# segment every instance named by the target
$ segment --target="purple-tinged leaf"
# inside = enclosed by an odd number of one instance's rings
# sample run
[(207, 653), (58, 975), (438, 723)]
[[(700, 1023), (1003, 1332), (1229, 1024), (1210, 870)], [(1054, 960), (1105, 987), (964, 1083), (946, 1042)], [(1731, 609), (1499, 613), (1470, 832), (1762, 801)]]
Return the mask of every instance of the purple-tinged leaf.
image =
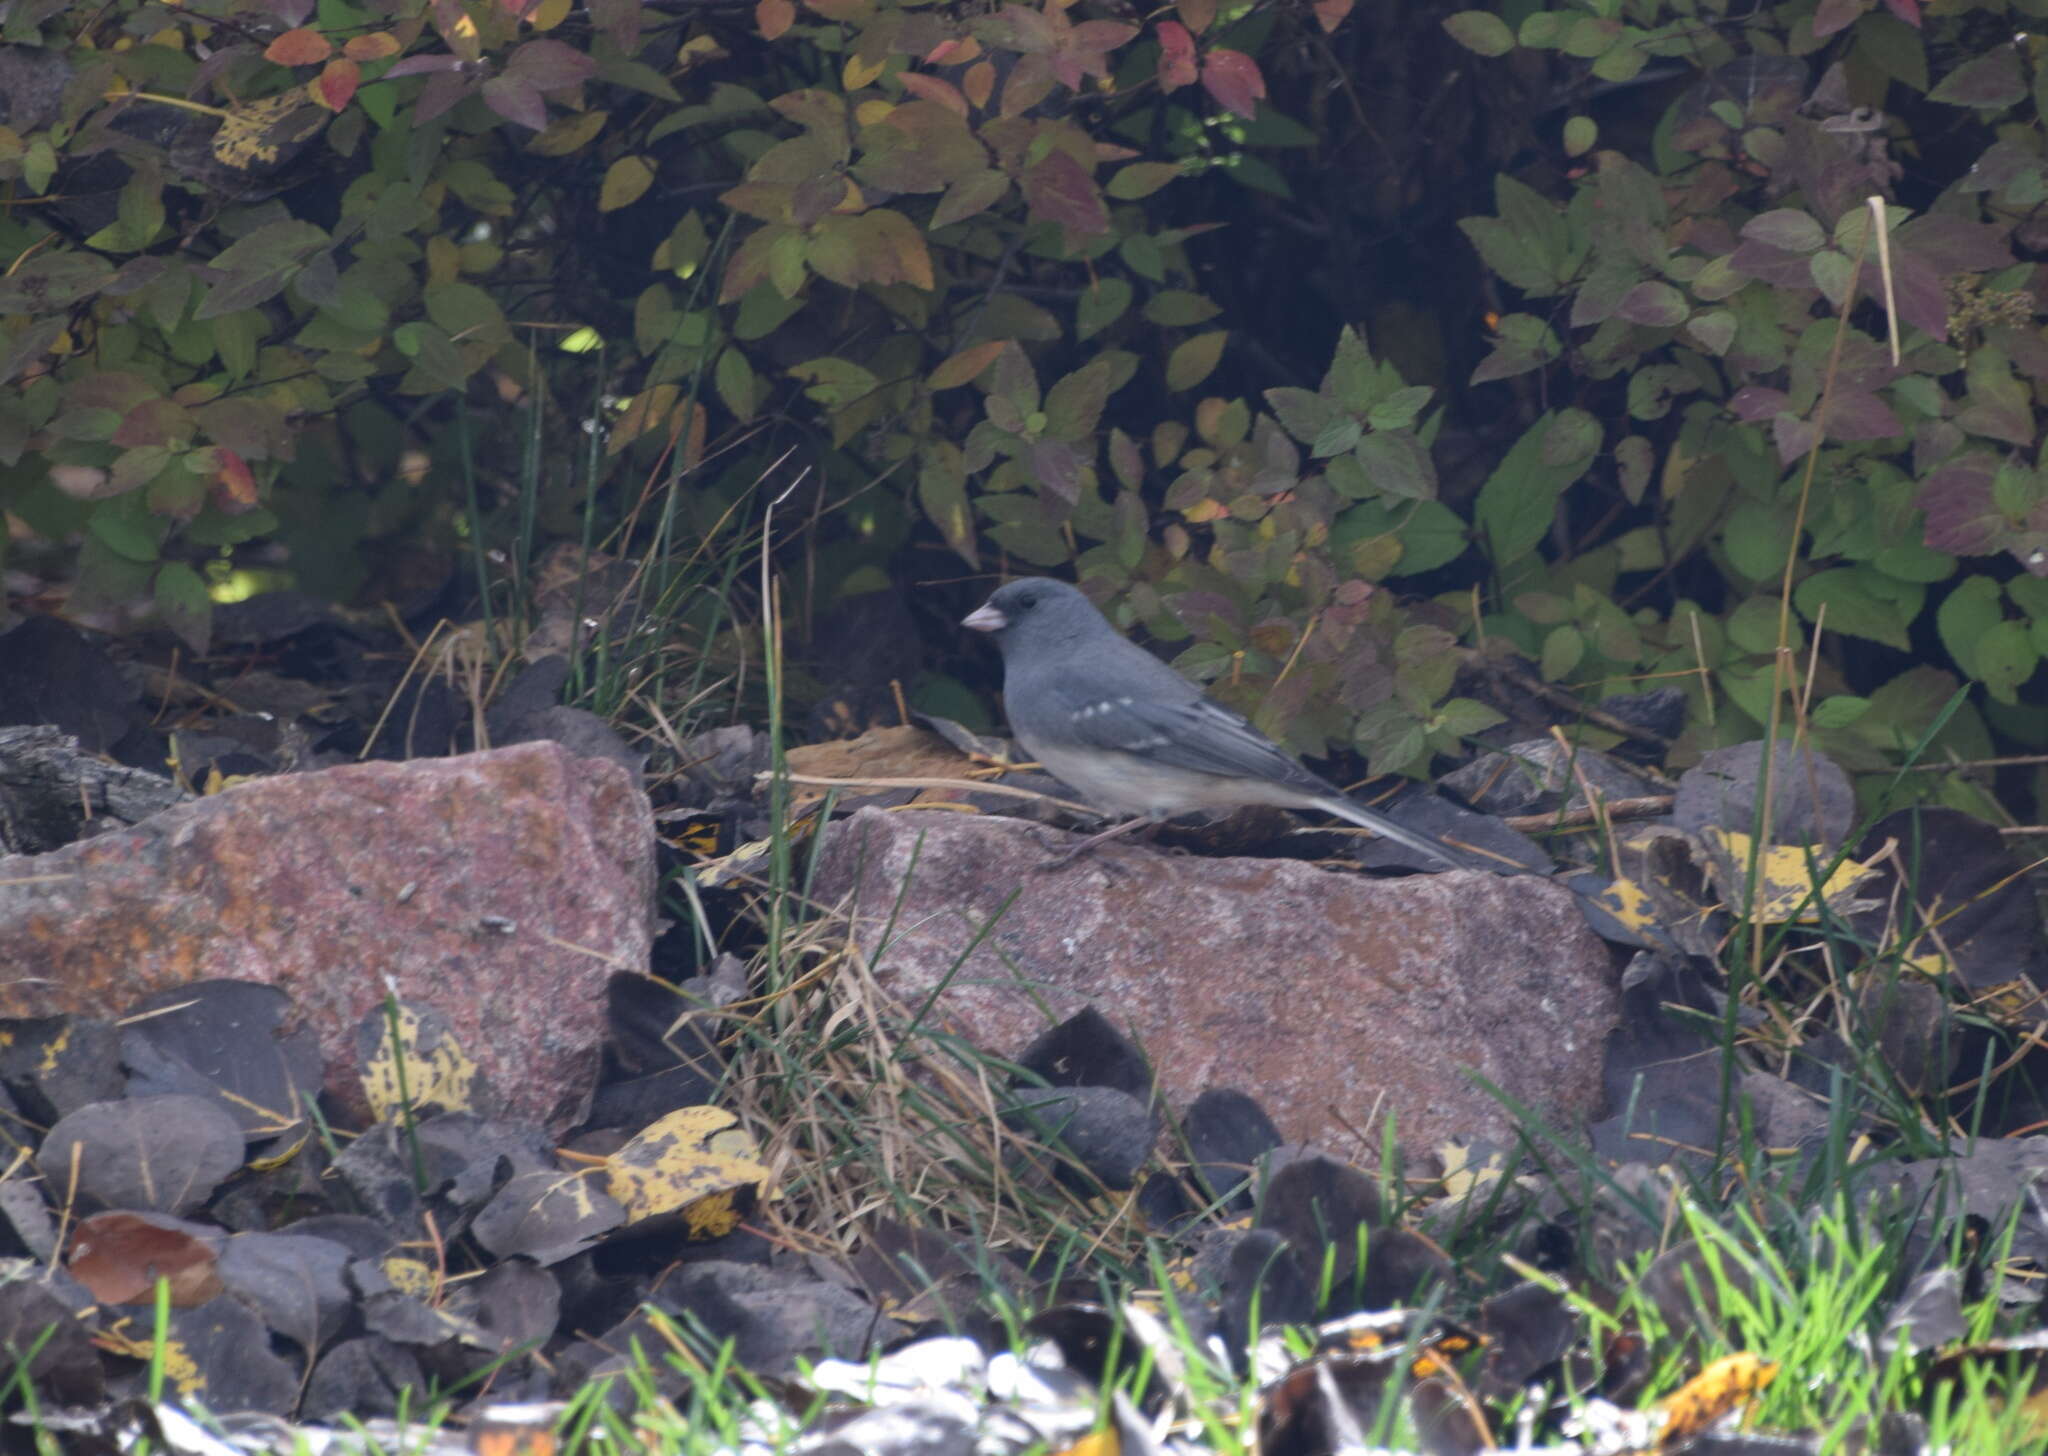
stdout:
[(1825, 418), (1828, 437), (1839, 440), (1885, 439), (1903, 435), (1904, 427), (1889, 405), (1876, 394), (1858, 390), (1840, 390), (1829, 403)]
[(505, 76), (518, 78), (542, 92), (564, 89), (584, 83), (596, 76), (597, 64), (590, 56), (563, 42), (549, 39), (538, 39), (524, 43), (513, 51), (505, 66)]
[(1033, 443), (1029, 455), (1029, 466), (1034, 477), (1041, 486), (1068, 504), (1074, 503), (1079, 497), (1079, 472), (1082, 461), (1076, 448), (1066, 440), (1044, 439)]
[(408, 56), (394, 63), (384, 74), (384, 79), (393, 79), (418, 74), (442, 73), (459, 70), (465, 63), (457, 56), (447, 53)]
[(1788, 464), (1803, 457), (1817, 442), (1820, 437), (1817, 429), (1811, 422), (1789, 413), (1780, 413), (1773, 418), (1772, 425), (1773, 438), (1781, 464)]
[(1923, 480), (1916, 501), (1925, 516), (1923, 540), (1928, 548), (1963, 556), (1988, 554), (1997, 550), (2010, 525), (1995, 504), (1991, 488), (2000, 462), (1994, 455), (1976, 453), (1949, 461)]
[(1624, 295), (1615, 311), (1616, 315), (1629, 321), (1651, 327), (1674, 327), (1684, 321), (1689, 311), (1684, 295), (1670, 284), (1652, 280), (1636, 284)]
[(470, 94), (474, 86), (472, 77), (453, 71), (431, 76), (415, 104), (414, 119), (418, 122), (423, 122), (445, 113)]
[(2010, 266), (2014, 261), (2010, 245), (2010, 229), (2004, 225), (1976, 223), (1950, 214), (1933, 213), (1914, 218), (1899, 229), (1892, 246), (1895, 254), (1907, 250), (1926, 260), (1936, 271), (1946, 274), (1990, 271)]
[(1739, 274), (1781, 287), (1796, 288), (1811, 288), (1808, 258), (1805, 254), (1787, 251), (1753, 239), (1745, 239), (1729, 258), (1729, 267)]
[(484, 101), (490, 109), (508, 121), (539, 131), (547, 125), (546, 106), (539, 89), (520, 77), (508, 74), (486, 79), (481, 88)]
[(1091, 174), (1066, 151), (1055, 149), (1023, 175), (1022, 188), (1034, 219), (1055, 222), (1077, 237), (1093, 236), (1108, 229), (1107, 211)]
[(1728, 409), (1739, 419), (1749, 424), (1771, 417), (1788, 409), (1789, 396), (1783, 391), (1763, 386), (1749, 385), (1737, 391), (1728, 401)]
[(1982, 110), (1999, 110), (2014, 104), (2028, 93), (2016, 50), (2011, 44), (2004, 44), (1989, 53), (1966, 62), (1944, 77), (1927, 95), (1931, 101)]

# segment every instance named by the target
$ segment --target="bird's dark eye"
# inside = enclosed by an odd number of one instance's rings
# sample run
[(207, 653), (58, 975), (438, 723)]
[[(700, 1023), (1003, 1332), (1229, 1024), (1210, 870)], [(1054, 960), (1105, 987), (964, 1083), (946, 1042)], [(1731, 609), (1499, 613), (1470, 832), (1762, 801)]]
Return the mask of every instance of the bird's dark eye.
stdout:
[(1018, 598), (1017, 606), (1021, 609), (1030, 609), (1036, 605), (1038, 598), (1030, 593)]

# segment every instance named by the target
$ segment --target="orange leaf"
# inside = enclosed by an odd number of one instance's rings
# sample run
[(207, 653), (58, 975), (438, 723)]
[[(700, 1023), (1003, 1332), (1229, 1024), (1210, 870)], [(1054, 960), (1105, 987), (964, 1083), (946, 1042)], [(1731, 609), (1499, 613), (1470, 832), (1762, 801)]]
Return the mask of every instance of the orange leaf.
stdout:
[(389, 32), (380, 31), (351, 38), (343, 47), (345, 57), (358, 62), (375, 61), (397, 54), (401, 48), (399, 41)]
[(934, 391), (957, 387), (969, 383), (987, 369), (1007, 346), (1008, 340), (997, 339), (972, 345), (954, 354), (935, 368), (927, 379), (928, 386)]
[(285, 32), (272, 41), (264, 53), (266, 59), (280, 65), (295, 66), (318, 64), (326, 60), (334, 51), (328, 39), (317, 30), (307, 27), (300, 27)]
[(1192, 33), (1199, 35), (1206, 31), (1213, 22), (1217, 12), (1217, 0), (1176, 0), (1176, 9), (1181, 19)]
[(996, 77), (992, 62), (981, 60), (971, 65), (963, 77), (963, 89), (966, 97), (976, 108), (986, 108), (991, 97)]
[(257, 486), (249, 466), (237, 452), (225, 446), (215, 446), (216, 472), (212, 491), (213, 503), (225, 514), (234, 516), (257, 506), (259, 499)]
[(1325, 33), (1333, 32), (1349, 14), (1353, 8), (1354, 0), (1313, 0), (1312, 10)]
[(795, 0), (757, 0), (755, 15), (757, 27), (763, 38), (772, 41), (778, 38), (790, 29), (796, 17)]
[(315, 102), (328, 109), (337, 113), (346, 107), (358, 88), (361, 78), (360, 68), (355, 61), (344, 59), (336, 59), (328, 62), (318, 77), (308, 83), (307, 92)]
[(898, 77), (906, 90), (914, 95), (942, 106), (964, 119), (970, 114), (967, 101), (955, 86), (939, 78), (920, 73), (906, 72)]

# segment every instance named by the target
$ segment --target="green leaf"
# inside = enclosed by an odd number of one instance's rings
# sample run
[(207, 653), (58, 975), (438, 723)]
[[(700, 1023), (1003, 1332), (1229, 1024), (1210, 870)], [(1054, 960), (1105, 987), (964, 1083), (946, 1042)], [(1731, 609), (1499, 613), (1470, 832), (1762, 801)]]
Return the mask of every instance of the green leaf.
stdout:
[[(1800, 583), (1794, 590), (1794, 604), (1804, 617), (1830, 631), (1874, 640), (1902, 651), (1910, 650), (1909, 626), (1919, 607), (1915, 600), (1909, 612), (1898, 598), (1887, 599), (1877, 593), (1890, 580), (1863, 568), (1844, 568), (1820, 572)], [(1922, 588), (1891, 584), (1910, 592), (1923, 592)]]
[(1454, 697), (1445, 701), (1437, 711), (1433, 723), (1434, 729), (1465, 739), (1487, 731), (1506, 721), (1504, 715), (1487, 704), (1465, 697)]
[(1987, 576), (1975, 574), (1958, 583), (1943, 599), (1936, 612), (1936, 625), (1943, 644), (1952, 662), (1971, 678), (1983, 678), (1977, 659), (1977, 645), (1994, 627), (2005, 620), (1999, 583)]
[(1849, 727), (1864, 716), (1870, 708), (1870, 700), (1864, 697), (1848, 695), (1834, 695), (1823, 699), (1812, 709), (1811, 720), (1814, 727), (1826, 730), (1835, 730)]
[(756, 374), (746, 357), (738, 348), (728, 346), (719, 356), (714, 372), (714, 386), (719, 397), (736, 418), (742, 421), (751, 420), (758, 406), (758, 383)]
[(193, 652), (203, 654), (209, 650), (213, 602), (202, 579), (192, 567), (182, 562), (167, 562), (158, 570), (154, 585), (155, 604), (164, 621)]
[(1567, 120), (1563, 129), (1562, 138), (1566, 155), (1573, 157), (1584, 156), (1597, 143), (1598, 125), (1592, 118), (1582, 115), (1575, 115)]
[(1351, 457), (1360, 464), (1373, 487), (1381, 493), (1405, 499), (1426, 500), (1434, 497), (1436, 489), (1434, 466), (1427, 452), (1411, 432), (1374, 432), (1360, 440)]
[(149, 513), (140, 492), (100, 501), (88, 524), (89, 532), (106, 547), (124, 559), (135, 563), (154, 563), (170, 523)]
[(1481, 56), (1499, 57), (1515, 47), (1515, 36), (1502, 19), (1491, 11), (1468, 10), (1452, 14), (1442, 22), (1444, 30), (1460, 44)]
[(1207, 378), (1219, 362), (1228, 336), (1227, 331), (1219, 330), (1193, 336), (1177, 345), (1168, 357), (1166, 372), (1166, 383), (1169, 392), (1178, 392), (1193, 388)]
[(1398, 390), (1373, 405), (1367, 413), (1367, 421), (1374, 430), (1379, 431), (1403, 429), (1412, 426), (1435, 392), (1429, 386), (1409, 386)]
[(1116, 200), (1133, 201), (1149, 196), (1182, 174), (1182, 168), (1178, 163), (1156, 162), (1136, 162), (1121, 168), (1110, 180), (1104, 190), (1108, 196)]
[(1355, 417), (1346, 415), (1335, 417), (1311, 444), (1311, 455), (1315, 458), (1326, 458), (1347, 453), (1359, 444), (1364, 434), (1362, 422)]
[(1119, 277), (1103, 277), (1081, 292), (1076, 309), (1076, 340), (1085, 341), (1115, 322), (1125, 312), (1132, 300), (1134, 290), (1128, 280)]
[(1753, 582), (1775, 579), (1783, 573), (1787, 553), (1792, 544), (1791, 517), (1785, 512), (1757, 502), (1745, 502), (1730, 513), (1723, 530), (1723, 544), (1731, 564), (1740, 575)]
[(1221, 312), (1220, 307), (1203, 295), (1187, 290), (1166, 290), (1157, 294), (1147, 302), (1142, 314), (1149, 322), (1166, 327), (1190, 327), (1206, 322)]
[(2017, 703), (2017, 690), (2033, 676), (2040, 659), (2025, 624), (2008, 620), (1996, 623), (1977, 640), (1975, 653), (1978, 675), (1994, 699), (2009, 704)]
[(1567, 678), (1579, 665), (1585, 656), (1586, 643), (1583, 633), (1573, 625), (1565, 624), (1553, 628), (1545, 637), (1540, 656), (1540, 672), (1545, 681), (1558, 682)]
[(1324, 395), (1295, 387), (1278, 387), (1265, 391), (1266, 402), (1287, 432), (1300, 443), (1309, 444), (1317, 440), (1336, 418), (1339, 412), (1336, 404)]
[(1550, 530), (1560, 495), (1583, 471), (1591, 456), (1558, 463), (1546, 462), (1544, 445), (1556, 417), (1546, 413), (1527, 429), (1481, 488), (1474, 507), (1474, 522), (1490, 546), (1497, 566), (1505, 567), (1531, 552)]

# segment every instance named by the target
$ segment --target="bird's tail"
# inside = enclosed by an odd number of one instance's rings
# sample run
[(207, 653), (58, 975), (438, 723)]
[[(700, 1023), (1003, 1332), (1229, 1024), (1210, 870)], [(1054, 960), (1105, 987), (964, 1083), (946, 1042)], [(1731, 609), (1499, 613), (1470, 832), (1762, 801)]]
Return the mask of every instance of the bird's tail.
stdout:
[(1317, 807), (1406, 847), (1434, 862), (1449, 868), (1472, 868), (1471, 860), (1432, 835), (1402, 825), (1385, 815), (1364, 807), (1347, 798), (1334, 796), (1317, 802)]

